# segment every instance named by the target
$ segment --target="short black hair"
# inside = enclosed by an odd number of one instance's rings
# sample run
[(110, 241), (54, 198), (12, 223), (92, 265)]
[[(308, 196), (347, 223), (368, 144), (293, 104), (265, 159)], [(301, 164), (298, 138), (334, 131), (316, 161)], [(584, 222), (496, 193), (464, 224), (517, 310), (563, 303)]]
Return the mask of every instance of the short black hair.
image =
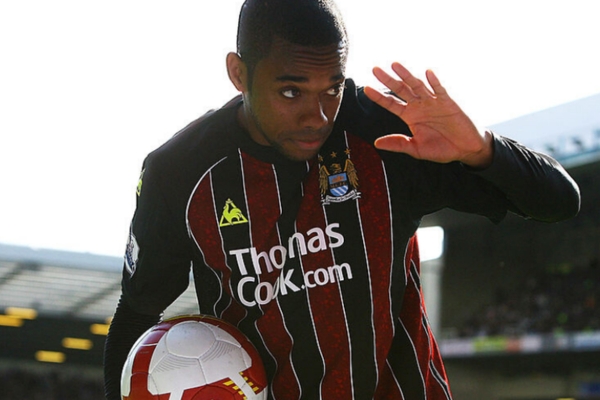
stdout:
[[(237, 38), (237, 51), (242, 60), (247, 65), (249, 79), (252, 79), (254, 68), (259, 61), (268, 56), (275, 36), (294, 44), (309, 46), (323, 46), (335, 44), (341, 44), (347, 48), (348, 42), (346, 30), (342, 17), (333, 0), (246, 0), (242, 6), (239, 18)], [(346, 62), (344, 56), (342, 62)]]

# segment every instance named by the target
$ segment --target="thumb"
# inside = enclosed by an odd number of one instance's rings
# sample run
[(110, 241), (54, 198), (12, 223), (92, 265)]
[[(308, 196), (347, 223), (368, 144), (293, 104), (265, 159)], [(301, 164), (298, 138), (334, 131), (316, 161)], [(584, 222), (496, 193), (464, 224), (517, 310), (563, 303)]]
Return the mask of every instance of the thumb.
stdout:
[(375, 147), (381, 150), (403, 153), (410, 153), (411, 143), (411, 138), (405, 135), (399, 134), (390, 134), (376, 139), (375, 143)]

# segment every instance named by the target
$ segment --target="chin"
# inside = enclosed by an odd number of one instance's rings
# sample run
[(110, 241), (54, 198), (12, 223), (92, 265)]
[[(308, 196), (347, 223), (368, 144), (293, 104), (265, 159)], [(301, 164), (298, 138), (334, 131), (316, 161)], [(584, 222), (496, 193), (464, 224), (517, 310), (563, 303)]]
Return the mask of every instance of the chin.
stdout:
[(304, 151), (297, 151), (281, 149), (278, 149), (280, 153), (288, 159), (294, 161), (307, 161), (315, 157), (318, 153), (318, 151), (312, 151), (308, 152)]
[(271, 143), (271, 146), (279, 153), (289, 160), (301, 162), (302, 161), (307, 161), (311, 159), (317, 155), (320, 149), (320, 147), (317, 149), (302, 149), (295, 146), (285, 146), (280, 143)]
[(314, 154), (307, 155), (293, 154), (292, 155), (288, 154), (283, 154), (286, 158), (290, 160), (299, 162), (306, 161), (313, 159), (317, 154), (318, 153), (314, 153)]

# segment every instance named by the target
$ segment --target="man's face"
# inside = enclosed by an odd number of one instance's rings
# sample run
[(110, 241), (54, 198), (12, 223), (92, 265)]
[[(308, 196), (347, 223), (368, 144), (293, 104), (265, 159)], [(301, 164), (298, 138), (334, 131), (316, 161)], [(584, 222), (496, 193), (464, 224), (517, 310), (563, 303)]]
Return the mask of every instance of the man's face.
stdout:
[(252, 85), (244, 95), (244, 105), (241, 117), (242, 123), (248, 130), (252, 139), (259, 144), (274, 147), (287, 158), (298, 161), (307, 160), (315, 156), (330, 134), (341, 103), (345, 79), (344, 72), (345, 48), (341, 45), (314, 47), (301, 46), (281, 40), (275, 40), (268, 56), (257, 63), (253, 74)]

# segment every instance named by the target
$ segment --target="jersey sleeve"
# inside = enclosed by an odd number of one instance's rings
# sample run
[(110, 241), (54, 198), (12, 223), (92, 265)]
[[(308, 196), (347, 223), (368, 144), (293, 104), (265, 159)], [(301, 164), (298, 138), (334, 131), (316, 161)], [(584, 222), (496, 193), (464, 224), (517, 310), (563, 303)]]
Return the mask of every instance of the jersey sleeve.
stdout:
[(580, 193), (578, 185), (557, 161), (548, 155), (534, 151), (513, 140), (494, 134), (494, 159), (492, 165), (484, 170), (473, 172), (497, 186), (514, 207), (514, 212), (525, 217), (547, 222), (554, 222), (573, 217), (580, 211)]
[(494, 222), (500, 222), (508, 211), (526, 218), (544, 222), (555, 222), (567, 219), (577, 215), (580, 205), (580, 195), (578, 186), (558, 162), (550, 157), (532, 150), (510, 139), (494, 134), (494, 159), (492, 165), (483, 170), (474, 170), (458, 162), (443, 164), (421, 161), (409, 161), (409, 171), (400, 172), (409, 182), (414, 195), (411, 205), (417, 215), (424, 215), (446, 207), (459, 211), (482, 215), (487, 217)]
[(121, 373), (129, 352), (135, 342), (145, 331), (153, 326), (160, 320), (160, 316), (156, 315), (148, 315), (135, 312), (124, 302), (120, 299), (113, 318), (111, 322), (110, 329), (105, 342), (103, 362), (104, 372), (104, 380), (105, 396), (107, 400), (122, 400), (120, 392)]
[(191, 258), (190, 249), (185, 220), (185, 210), (175, 206), (171, 200), (173, 191), (168, 186), (175, 184), (161, 174), (163, 170), (149, 156), (145, 161), (138, 186), (136, 208), (131, 224), (124, 262), (122, 285), (123, 299), (135, 312), (151, 315), (160, 314), (186, 290), (190, 281)]

